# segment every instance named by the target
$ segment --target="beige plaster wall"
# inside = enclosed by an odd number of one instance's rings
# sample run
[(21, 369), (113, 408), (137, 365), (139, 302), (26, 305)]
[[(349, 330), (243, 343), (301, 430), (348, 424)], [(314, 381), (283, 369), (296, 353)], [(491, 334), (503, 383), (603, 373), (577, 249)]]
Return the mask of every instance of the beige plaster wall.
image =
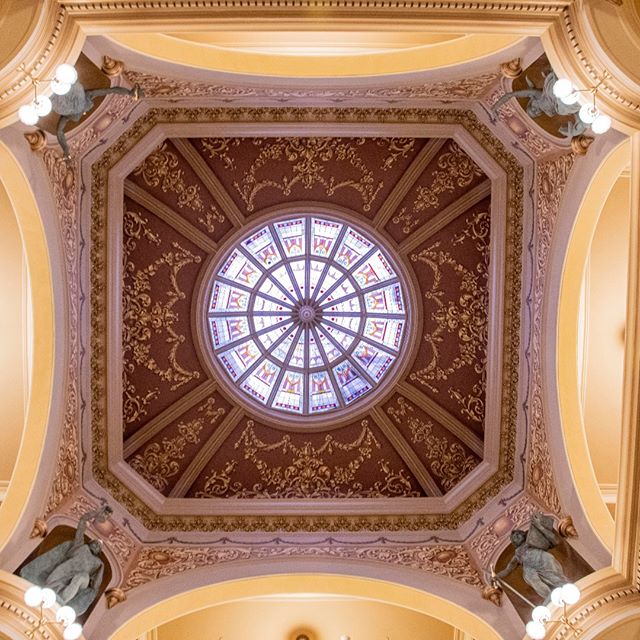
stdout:
[(586, 274), (585, 291), (585, 339), (583, 391), (584, 422), (593, 466), (599, 485), (617, 485), (618, 479), (622, 406), (622, 396), (625, 319), (629, 237), (630, 195), (628, 177), (620, 177), (613, 187), (600, 216), (594, 236)]
[(343, 634), (354, 640), (453, 640), (455, 631), (452, 626), (419, 613), (390, 605), (366, 601), (331, 598), (322, 601), (299, 598), (274, 598), (231, 603), (210, 608), (178, 619), (160, 627), (157, 631), (157, 640), (181, 640), (207, 637), (213, 640), (243, 640), (253, 638), (264, 640), (295, 640), (296, 634), (305, 631), (311, 640), (340, 640)]
[(0, 455), (0, 487), (10, 479), (17, 455), (25, 419), (25, 383), (23, 319), (24, 314), (23, 283), (23, 250), (17, 221), (5, 190), (0, 183), (0, 389), (0, 406), (2, 410), (2, 418), (0, 422), (0, 443), (2, 443), (2, 455)]

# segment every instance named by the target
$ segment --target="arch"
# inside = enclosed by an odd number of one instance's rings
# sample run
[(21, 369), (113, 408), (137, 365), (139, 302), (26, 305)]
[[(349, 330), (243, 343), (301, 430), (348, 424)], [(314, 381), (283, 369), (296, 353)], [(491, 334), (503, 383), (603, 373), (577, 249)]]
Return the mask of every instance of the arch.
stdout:
[[(405, 73), (443, 68), (470, 62), (495, 54), (514, 46), (523, 39), (522, 35), (501, 34), (481, 35), (450, 35), (450, 39), (416, 46), (388, 48), (381, 46), (379, 51), (350, 54), (335, 54), (328, 48), (325, 53), (298, 55), (272, 53), (267, 47), (262, 51), (251, 51), (241, 45), (225, 46), (181, 37), (180, 33), (120, 33), (116, 31), (109, 33), (109, 38), (119, 45), (152, 58), (188, 66), (192, 68), (253, 75), (303, 78), (369, 76)], [(369, 38), (383, 40), (384, 33), (374, 33)]]
[[(302, 594), (330, 595), (374, 601), (412, 610), (452, 624), (476, 640), (499, 640), (503, 637), (486, 621), (475, 615), (468, 609), (443, 597), (423, 590), (415, 586), (409, 586), (380, 578), (364, 577), (352, 575), (338, 575), (325, 572), (315, 573), (296, 573), (261, 575), (224, 581), (183, 591), (145, 608), (129, 619), (114, 621), (119, 627), (110, 635), (99, 635), (110, 640), (128, 640), (142, 635), (147, 631), (177, 618), (202, 609), (222, 604), (267, 596)], [(486, 604), (495, 609), (496, 620), (490, 621), (495, 625), (500, 614), (505, 615), (492, 605)], [(116, 625), (105, 625), (103, 620), (102, 628), (112, 628)], [(511, 634), (517, 633), (516, 628), (510, 628)], [(480, 600), (477, 590), (473, 598)], [(186, 582), (183, 577), (182, 586)]]
[(14, 469), (20, 472), (14, 473), (5, 499), (0, 508), (0, 550), (7, 544), (26, 510), (30, 497), (39, 477), (38, 472), (46, 438), (50, 406), (53, 390), (55, 356), (54, 351), (54, 301), (49, 250), (38, 206), (29, 180), (14, 155), (4, 143), (0, 141), (0, 164), (2, 171), (0, 178), (8, 196), (18, 221), (29, 278), (33, 314), (32, 325), (33, 354), (30, 393), (23, 434)]
[(614, 183), (629, 162), (630, 154), (630, 141), (625, 140), (608, 153), (583, 193), (570, 234), (561, 275), (558, 299), (556, 337), (557, 345), (555, 360), (557, 379), (557, 398), (566, 454), (576, 492), (586, 515), (600, 539), (609, 550), (613, 549), (614, 537), (614, 524), (600, 493), (592, 466), (584, 462), (590, 458), (579, 395), (578, 360), (578, 317), (583, 277), (592, 239), (600, 213)]

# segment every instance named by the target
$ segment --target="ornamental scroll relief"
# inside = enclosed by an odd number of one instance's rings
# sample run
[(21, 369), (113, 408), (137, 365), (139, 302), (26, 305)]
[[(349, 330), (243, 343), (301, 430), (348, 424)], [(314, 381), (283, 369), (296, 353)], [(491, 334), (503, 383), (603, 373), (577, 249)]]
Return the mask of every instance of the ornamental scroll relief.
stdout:
[[(150, 390), (143, 396), (137, 395), (128, 377), (138, 367), (144, 367), (168, 385), (172, 391), (191, 381), (200, 377), (200, 372), (190, 370), (180, 364), (177, 352), (187, 337), (174, 328), (180, 318), (174, 308), (177, 302), (184, 299), (185, 295), (178, 282), (180, 271), (187, 265), (201, 263), (201, 257), (184, 248), (176, 241), (171, 242), (171, 249), (142, 268), (129, 259), (139, 241), (144, 240), (157, 246), (162, 244), (161, 237), (150, 229), (149, 220), (140, 213), (133, 210), (127, 210), (124, 215), (125, 261), (122, 296), (123, 302), (124, 422), (131, 423), (146, 414), (148, 404), (160, 394), (157, 389)], [(169, 349), (166, 366), (162, 366), (151, 354), (150, 342), (154, 334), (163, 334)], [(160, 278), (169, 284), (169, 289), (164, 292), (164, 299), (152, 300), (149, 294), (154, 278)]]
[[(315, 447), (309, 440), (297, 445), (288, 433), (276, 442), (266, 442), (255, 433), (253, 420), (249, 420), (234, 447), (259, 475), (260, 480), (251, 486), (245, 486), (238, 474), (233, 475), (238, 465), (238, 460), (228, 460), (222, 468), (210, 472), (201, 491), (195, 493), (198, 498), (226, 497), (241, 498), (277, 498), (281, 499), (387, 497), (395, 496), (418, 497), (421, 493), (412, 489), (411, 481), (403, 469), (394, 470), (389, 462), (383, 458), (377, 462), (384, 477), (367, 487), (357, 476), (364, 463), (372, 457), (373, 451), (382, 448), (366, 420), (362, 420), (360, 433), (354, 441), (342, 442), (331, 434), (326, 434), (321, 445)], [(274, 453), (281, 455), (286, 462), (273, 466), (264, 457)], [(341, 463), (331, 461), (336, 455), (341, 457)]]
[(464, 545), (436, 546), (402, 546), (390, 545), (361, 547), (323, 544), (310, 546), (293, 545), (271, 546), (255, 546), (227, 544), (223, 547), (198, 547), (150, 546), (142, 549), (124, 583), (123, 590), (129, 590), (159, 579), (203, 567), (210, 567), (236, 561), (289, 557), (312, 557), (366, 560), (414, 569), (450, 578), (469, 586), (482, 587), (482, 581)]
[[(424, 300), (435, 310), (430, 314), (436, 328), (424, 336), (423, 340), (430, 352), (427, 366), (410, 374), (411, 379), (426, 387), (434, 394), (440, 393), (434, 381), (447, 380), (455, 372), (464, 368), (470, 368), (482, 377), (467, 394), (453, 387), (448, 388), (448, 393), (459, 405), (464, 416), (477, 423), (482, 423), (485, 411), (485, 388), (486, 352), (488, 325), (488, 281), (490, 226), (490, 212), (480, 211), (465, 219), (465, 228), (454, 237), (454, 244), (472, 244), (480, 258), (474, 271), (460, 262), (449, 252), (442, 249), (439, 241), (411, 255), (411, 260), (422, 264), (432, 271), (432, 286), (423, 292)], [(453, 273), (460, 281), (458, 299), (447, 300), (444, 287), (445, 271)], [(458, 353), (445, 362), (446, 357), (441, 348), (445, 334), (456, 333), (458, 340)]]
[(419, 225), (423, 222), (423, 213), (428, 210), (437, 210), (440, 206), (440, 194), (447, 192), (452, 192), (457, 188), (464, 188), (469, 186), (475, 177), (483, 175), (482, 171), (460, 147), (452, 139), (448, 144), (447, 151), (441, 154), (438, 160), (437, 167), (431, 174), (431, 183), (426, 186), (419, 186), (410, 212), (404, 206), (392, 219), (393, 224), (402, 224), (402, 231), (405, 235), (409, 234)]

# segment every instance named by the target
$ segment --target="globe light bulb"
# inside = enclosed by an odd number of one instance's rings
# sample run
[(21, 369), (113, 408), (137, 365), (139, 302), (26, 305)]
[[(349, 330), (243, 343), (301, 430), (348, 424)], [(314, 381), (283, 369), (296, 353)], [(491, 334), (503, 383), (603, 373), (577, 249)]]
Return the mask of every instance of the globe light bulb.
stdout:
[(541, 622), (531, 621), (527, 623), (525, 628), (527, 635), (533, 640), (541, 640), (545, 637), (546, 633), (545, 627)]
[(564, 600), (561, 586), (553, 590), (550, 595), (550, 599), (553, 604), (559, 607), (564, 604)]
[(51, 89), (55, 94), (60, 95), (64, 95), (70, 91), (71, 87), (71, 83), (64, 82), (54, 79), (50, 85)]
[(560, 99), (561, 102), (567, 105), (571, 105), (576, 103), (579, 99), (579, 95), (577, 91), (574, 91), (568, 95), (561, 98)]
[(32, 607), (38, 607), (42, 602), (42, 589), (38, 586), (35, 585), (26, 590), (24, 597), (24, 601), (27, 606)]
[(71, 606), (67, 605), (60, 607), (56, 613), (56, 620), (60, 623), (65, 627), (67, 627), (73, 623), (76, 618), (76, 614), (74, 610)]
[(589, 103), (587, 103), (580, 108), (579, 115), (580, 120), (585, 123), (589, 124), (593, 123), (596, 119), (598, 117), (599, 113), (596, 107)]
[(52, 108), (52, 102), (47, 96), (41, 95), (34, 101), (34, 105), (38, 116), (43, 117), (47, 115), (51, 112)]
[(576, 604), (580, 597), (580, 590), (575, 584), (569, 583), (562, 586), (562, 597), (565, 603), (571, 605)]
[(77, 640), (82, 634), (82, 626), (78, 623), (74, 622), (65, 628), (63, 635), (63, 640)]
[(536, 622), (545, 623), (551, 619), (551, 613), (548, 607), (542, 605), (534, 608), (531, 616), (533, 621)]
[(20, 121), (24, 124), (31, 126), (36, 124), (39, 118), (36, 108), (32, 103), (25, 105), (21, 106), (18, 113)]
[(557, 80), (554, 84), (552, 89), (554, 96), (561, 99), (571, 94), (574, 90), (573, 84), (570, 80), (565, 78), (562, 78)]
[(77, 72), (73, 66), (69, 64), (62, 64), (57, 67), (55, 74), (55, 78), (60, 82), (72, 84), (76, 82), (78, 78)]
[(596, 118), (591, 125), (591, 130), (596, 134), (602, 134), (609, 130), (612, 123), (611, 118), (604, 114), (599, 114)]
[(52, 589), (48, 588), (43, 588), (41, 597), (42, 599), (42, 606), (45, 608), (51, 608), (55, 604), (56, 600), (56, 593)]

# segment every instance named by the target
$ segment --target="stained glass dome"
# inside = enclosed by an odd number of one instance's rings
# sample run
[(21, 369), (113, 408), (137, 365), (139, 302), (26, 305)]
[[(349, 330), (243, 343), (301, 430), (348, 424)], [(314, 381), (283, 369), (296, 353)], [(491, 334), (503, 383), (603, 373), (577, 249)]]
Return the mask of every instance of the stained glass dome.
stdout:
[(291, 414), (316, 415), (349, 407), (378, 387), (397, 362), (407, 322), (404, 285), (386, 252), (364, 233), (348, 224), (321, 216), (303, 215), (260, 225), (233, 247), (214, 274), (207, 312), (210, 337), (215, 358), (235, 385), (256, 402), (271, 409)]

